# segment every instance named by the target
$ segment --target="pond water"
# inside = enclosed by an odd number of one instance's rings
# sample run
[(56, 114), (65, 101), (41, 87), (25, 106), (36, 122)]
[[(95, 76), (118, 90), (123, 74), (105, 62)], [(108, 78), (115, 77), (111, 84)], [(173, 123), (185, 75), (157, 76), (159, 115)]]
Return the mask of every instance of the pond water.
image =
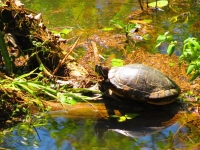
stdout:
[[(22, 150), (36, 149), (41, 150), (53, 150), (57, 149), (62, 150), (89, 150), (133, 150), (141, 149), (146, 150), (161, 149), (165, 147), (179, 149), (183, 148), (185, 143), (189, 140), (189, 138), (184, 140), (175, 136), (179, 133), (183, 136), (189, 129), (181, 125), (177, 122), (165, 125), (160, 125), (156, 126), (140, 123), (134, 126), (135, 118), (122, 122), (111, 119), (100, 119), (95, 117), (91, 118), (76, 118), (70, 117), (64, 112), (60, 111), (58, 112), (50, 112), (50, 117), (48, 119), (42, 118), (34, 118), (36, 125), (28, 129), (29, 125), (18, 125), (15, 130), (8, 134), (4, 138), (4, 142), (0, 147), (4, 148)], [(72, 36), (79, 35), (85, 37), (95, 34), (99, 30), (105, 27), (110, 27), (110, 20), (124, 20), (134, 11), (141, 8), (137, 0), (98, 0), (94, 1), (88, 0), (50, 0), (46, 1), (38, 0), (22, 0), (26, 7), (37, 12), (42, 12), (45, 25), (52, 30), (61, 30), (64, 28), (72, 28), (73, 30), (68, 36)], [(181, 42), (186, 38), (192, 36), (199, 37), (199, 12), (200, 4), (189, 1), (185, 1), (172, 1), (173, 5), (173, 9), (163, 8), (164, 11), (154, 12), (149, 15), (138, 15), (137, 19), (148, 19), (152, 20), (151, 26), (156, 26), (156, 36), (169, 30), (176, 40)], [(149, 41), (143, 45), (139, 44), (139, 46), (144, 46), (148, 49), (152, 49), (152, 45)], [(166, 47), (160, 49), (160, 53), (166, 53)], [(174, 16), (176, 21), (170, 23), (170, 19)], [(161, 115), (160, 122), (164, 121)], [(149, 117), (152, 122), (156, 121)], [(178, 50), (176, 54), (180, 54)]]
[[(89, 149), (94, 150), (99, 150), (103, 149), (116, 150), (144, 149), (146, 150), (161, 149), (168, 145), (171, 147), (180, 149), (184, 147), (184, 143), (176, 137), (169, 138), (170, 136), (175, 135), (177, 136), (180, 133), (185, 133), (189, 130), (187, 128), (183, 127), (178, 123), (175, 123), (167, 127), (142, 128), (143, 121), (139, 123), (142, 126), (139, 128), (134, 128), (134, 126), (128, 129), (127, 128), (124, 122), (117, 122), (109, 120), (85, 118), (71, 118), (67, 117), (67, 113), (63, 111), (58, 111), (54, 112), (49, 112), (52, 118), (48, 118), (48, 124), (42, 125), (41, 124), (47, 121), (47, 120), (43, 118), (37, 118), (37, 122), (35, 127), (30, 130), (30, 126), (28, 125), (18, 126), (12, 133), (8, 133), (4, 139), (4, 143), (0, 146), (8, 149), (27, 150), (35, 149), (42, 150), (76, 150), (74, 149), (87, 150)], [(124, 126), (120, 130), (119, 126)]]

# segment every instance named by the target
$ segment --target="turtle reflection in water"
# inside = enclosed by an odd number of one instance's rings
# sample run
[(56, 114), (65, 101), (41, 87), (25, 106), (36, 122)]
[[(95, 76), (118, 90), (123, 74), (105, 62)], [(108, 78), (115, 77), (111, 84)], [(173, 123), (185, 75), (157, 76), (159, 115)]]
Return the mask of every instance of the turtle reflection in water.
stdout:
[(163, 105), (167, 104), (172, 103), (179, 94), (180, 93), (180, 89), (178, 85), (168, 77), (161, 72), (151, 67), (141, 64), (129, 64), (131, 65), (127, 65), (120, 67), (114, 67), (110, 69), (108, 67), (104, 67), (97, 65), (95, 67), (95, 71), (100, 75), (104, 77), (104, 79), (100, 84), (100, 88), (102, 92), (104, 92), (108, 90), (111, 91), (109, 95), (116, 95), (129, 100), (135, 100), (144, 102), (156, 105)]

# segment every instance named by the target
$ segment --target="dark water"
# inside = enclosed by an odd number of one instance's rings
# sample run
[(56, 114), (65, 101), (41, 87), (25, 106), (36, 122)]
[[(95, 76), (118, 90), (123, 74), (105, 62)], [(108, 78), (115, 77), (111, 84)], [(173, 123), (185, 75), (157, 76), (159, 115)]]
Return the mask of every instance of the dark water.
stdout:
[[(65, 112), (51, 112), (51, 117), (47, 119), (36, 119), (36, 126), (31, 126), (27, 125), (17, 126), (15, 130), (10, 133), (5, 133), (4, 142), (0, 147), (4, 147), (9, 149), (26, 150), (30, 150), (34, 149), (41, 150), (75, 150), (73, 149), (82, 150), (135, 150), (140, 149), (147, 150), (160, 149), (167, 146), (179, 149), (184, 147), (183, 141), (180, 142), (179, 138), (176, 137), (177, 133), (186, 133), (187, 129), (176, 122), (167, 126), (146, 126), (138, 121), (119, 123), (119, 122), (111, 120), (100, 120), (96, 118), (69, 118)], [(133, 11), (140, 8), (137, 0), (98, 0), (94, 1), (88, 0), (50, 0), (46, 1), (38, 0), (22, 0), (26, 7), (43, 14), (44, 23), (52, 30), (60, 30), (64, 28), (73, 28), (73, 32), (70, 33), (70, 37), (78, 33), (83, 34), (95, 34), (95, 31), (105, 27), (109, 27), (110, 25), (109, 21), (115, 19), (124, 20)], [(167, 31), (171, 33), (177, 41), (182, 42), (186, 38), (192, 36), (199, 37), (198, 19), (199, 20), (198, 10), (200, 7), (198, 2), (193, 6), (191, 1), (178, 2), (178, 0), (173, 6), (173, 10), (168, 10), (166, 7), (163, 12), (154, 13), (145, 17), (137, 17), (143, 19), (147, 18), (153, 20), (152, 25), (156, 26), (157, 34), (162, 34)], [(172, 16), (177, 16), (179, 14), (190, 11), (189, 15), (183, 15), (179, 17), (177, 22), (173, 23), (169, 21)], [(166, 46), (160, 48), (159, 52), (166, 53)], [(131, 126), (133, 122), (138, 122), (139, 124)], [(40, 122), (46, 121), (49, 123), (45, 124)], [(153, 116), (150, 120), (154, 123)], [(188, 16), (189, 21), (186, 20)]]

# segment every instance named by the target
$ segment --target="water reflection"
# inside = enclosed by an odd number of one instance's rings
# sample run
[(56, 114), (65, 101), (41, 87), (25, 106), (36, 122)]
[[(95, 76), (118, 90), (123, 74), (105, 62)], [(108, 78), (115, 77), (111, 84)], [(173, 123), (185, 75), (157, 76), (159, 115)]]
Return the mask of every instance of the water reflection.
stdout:
[[(177, 117), (176, 111), (172, 112), (163, 111), (155, 111), (151, 110), (153, 111), (141, 113), (137, 116), (133, 118), (122, 122), (118, 122), (116, 118), (110, 118), (106, 119), (100, 118), (101, 119), (89, 118), (72, 118), (63, 111), (57, 111), (49, 113), (48, 124), (42, 126), (36, 127), (31, 127), (32, 131), (28, 130), (25, 130), (24, 125), (22, 127), (18, 126), (16, 128), (13, 132), (6, 135), (3, 143), (0, 148), (16, 149), (21, 150), (25, 149), (27, 150), (31, 149), (44, 150), (44, 149), (53, 150), (57, 149), (62, 150), (66, 149), (68, 150), (81, 149), (85, 150), (90, 149), (97, 149), (128, 150), (138, 148), (147, 150), (158, 149), (158, 145), (167, 145), (172, 144), (176, 148), (180, 148), (183, 146), (176, 136), (179, 132), (186, 133), (188, 129), (180, 126), (177, 122), (173, 123), (172, 119)], [(43, 118), (39, 118), (42, 120)]]

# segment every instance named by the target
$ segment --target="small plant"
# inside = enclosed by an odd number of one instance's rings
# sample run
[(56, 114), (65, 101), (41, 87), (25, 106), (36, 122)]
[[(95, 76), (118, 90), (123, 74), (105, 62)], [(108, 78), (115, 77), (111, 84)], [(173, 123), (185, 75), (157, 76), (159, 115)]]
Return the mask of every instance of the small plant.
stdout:
[(166, 32), (162, 35), (159, 35), (156, 41), (156, 45), (155, 48), (159, 47), (163, 42), (169, 42), (170, 44), (169, 45), (169, 49), (168, 47), (169, 50), (166, 51), (170, 51), (170, 49), (175, 49), (174, 48), (175, 44), (174, 46), (175, 41), (173, 41), (173, 36), (167, 34), (170, 32)]
[[(180, 57), (180, 63), (181, 65), (182, 61), (186, 61), (189, 65), (187, 71), (187, 75), (193, 73), (192, 78), (190, 80), (192, 81), (197, 78), (200, 74), (200, 45), (196, 38), (190, 37), (188, 39), (184, 40), (183, 45), (182, 53)], [(170, 56), (174, 53), (176, 45), (177, 45), (177, 41), (174, 41), (172, 36), (168, 36), (168, 33), (170, 32), (165, 32), (164, 35), (159, 35), (156, 42), (157, 42), (156, 48), (160, 46), (163, 42), (167, 42), (169, 43), (167, 51), (168, 55), (170, 55)]]
[(119, 122), (123, 122), (127, 120), (132, 119), (138, 116), (140, 114), (136, 114), (132, 113), (133, 114), (125, 114), (124, 116), (112, 115), (109, 117), (113, 118), (117, 118), (118, 123)]
[(111, 61), (112, 66), (115, 67), (119, 67), (124, 65), (123, 60), (119, 59), (113, 58)]
[[(187, 75), (191, 74), (192, 73), (193, 73), (192, 78), (190, 80), (192, 81), (197, 78), (200, 74), (200, 45), (196, 38), (190, 37), (188, 39), (184, 40), (184, 45), (182, 51), (182, 55), (181, 53), (180, 60), (181, 60), (180, 62), (181, 64), (183, 60), (187, 62), (189, 65), (187, 71)], [(171, 49), (168, 51), (169, 56), (170, 54), (170, 57), (173, 52), (174, 52), (175, 48), (175, 44), (172, 49), (169, 44), (168, 50), (169, 48)]]
[(125, 24), (122, 22), (118, 20), (112, 20), (110, 21), (112, 25), (113, 24), (116, 28), (121, 29), (123, 30), (126, 36), (127, 37), (134, 32), (138, 30), (138, 28), (141, 28), (139, 24), (135, 23), (133, 24), (129, 23)]

